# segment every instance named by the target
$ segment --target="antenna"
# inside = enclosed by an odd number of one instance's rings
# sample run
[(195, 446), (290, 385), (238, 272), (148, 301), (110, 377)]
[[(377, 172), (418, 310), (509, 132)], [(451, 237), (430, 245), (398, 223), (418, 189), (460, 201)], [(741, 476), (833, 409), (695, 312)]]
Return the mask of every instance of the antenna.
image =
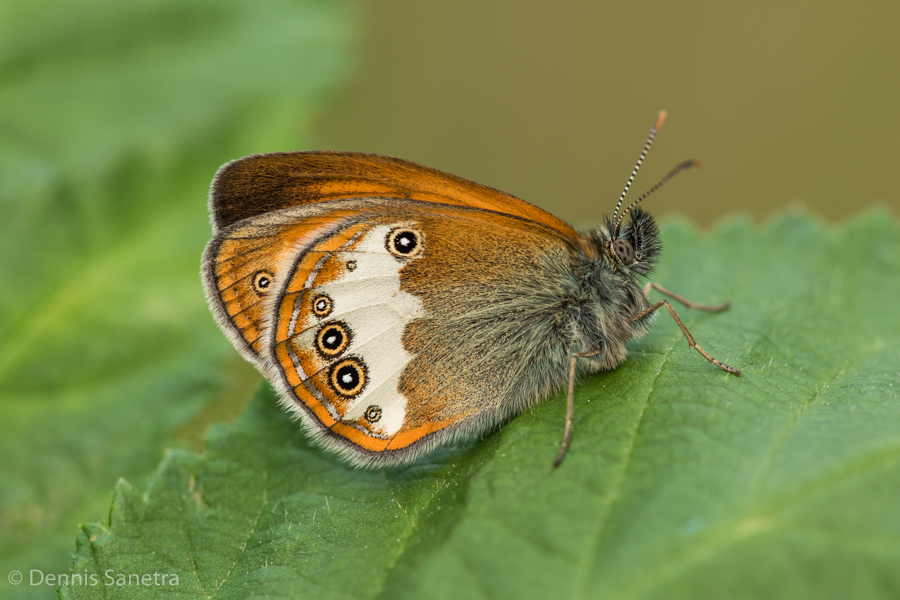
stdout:
[(688, 160), (679, 164), (651, 188), (626, 208), (616, 222), (612, 232), (618, 232), (619, 226), (621, 222), (634, 207), (661, 187), (669, 180), (680, 172), (690, 168), (699, 168), (701, 165), (699, 161), (693, 160)]
[(612, 218), (615, 220), (620, 208), (629, 189), (634, 180), (637, 173), (653, 142), (658, 131), (661, 127), (665, 119), (667, 114), (665, 110), (661, 110), (659, 113), (655, 122), (651, 129), (645, 144), (637, 162), (629, 178), (617, 204)]

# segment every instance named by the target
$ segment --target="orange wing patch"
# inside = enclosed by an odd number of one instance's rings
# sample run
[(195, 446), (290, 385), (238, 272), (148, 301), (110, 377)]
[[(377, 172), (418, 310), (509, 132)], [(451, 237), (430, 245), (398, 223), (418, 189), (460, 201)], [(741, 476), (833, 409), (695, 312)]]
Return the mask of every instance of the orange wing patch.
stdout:
[(562, 220), (523, 200), (495, 189), (409, 161), (380, 155), (349, 152), (284, 152), (249, 156), (228, 163), (219, 170), (213, 183), (211, 205), (217, 225), (223, 227), (243, 219), (271, 211), (341, 198), (386, 197), (400, 198), (484, 209), (527, 219), (544, 225), (564, 235), (574, 237), (577, 233)]
[(204, 275), (211, 298), (218, 297), (220, 312), (216, 313), (225, 328), (241, 337), (244, 350), (256, 357), (264, 354), (265, 333), (272, 319), (271, 305), (291, 271), (292, 259), (298, 246), (326, 235), (352, 213), (345, 211), (337, 211), (327, 218), (312, 218), (301, 221), (291, 220), (283, 222), (262, 218), (263, 223), (249, 222), (230, 231), (206, 249), (212, 258)]

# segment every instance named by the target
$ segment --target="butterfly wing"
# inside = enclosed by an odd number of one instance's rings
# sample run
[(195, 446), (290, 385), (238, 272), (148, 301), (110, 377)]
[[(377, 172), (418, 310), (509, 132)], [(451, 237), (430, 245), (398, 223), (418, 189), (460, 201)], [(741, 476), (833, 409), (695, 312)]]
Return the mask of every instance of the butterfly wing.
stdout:
[(251, 155), (228, 163), (219, 170), (213, 183), (210, 204), (216, 226), (224, 227), (245, 218), (276, 210), (342, 198), (393, 197), (485, 209), (528, 219), (556, 230), (566, 236), (575, 238), (576, 233), (568, 224), (530, 203), (495, 189), (409, 161), (380, 155), (349, 152), (308, 151)]
[[(249, 362), (258, 363), (263, 353), (264, 335), (270, 325), (273, 303), (278, 287), (288, 276), (298, 247), (302, 247), (329, 234), (338, 222), (352, 217), (352, 206), (344, 210), (321, 211), (311, 210), (307, 214), (293, 219), (277, 213), (267, 213), (235, 224), (217, 233), (205, 249), (202, 261), (202, 276), (211, 310), (226, 335)], [(340, 244), (341, 240), (334, 238), (331, 243)]]
[[(572, 335), (561, 326), (568, 299), (578, 290), (569, 262), (574, 241), (556, 229), (531, 220), (481, 209), (394, 198), (324, 200), (248, 217), (220, 231), (207, 248), (204, 275), (214, 313), (235, 344), (275, 382), (287, 407), (299, 414), (318, 440), (362, 466), (404, 462), (451, 438), (485, 429), (565, 381), (567, 347)], [(259, 289), (260, 271), (270, 278), (268, 287)]]

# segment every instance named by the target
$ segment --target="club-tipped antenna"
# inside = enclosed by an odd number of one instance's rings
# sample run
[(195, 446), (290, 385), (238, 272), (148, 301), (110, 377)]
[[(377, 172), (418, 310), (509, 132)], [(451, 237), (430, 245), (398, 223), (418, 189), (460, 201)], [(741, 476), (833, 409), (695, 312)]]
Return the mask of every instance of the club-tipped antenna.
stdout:
[(618, 214), (620, 208), (628, 191), (634, 180), (637, 173), (653, 142), (658, 131), (661, 127), (665, 119), (667, 114), (665, 110), (661, 110), (659, 113), (655, 122), (651, 129), (642, 151), (621, 195), (617, 204), (612, 218), (615, 220)]
[(695, 168), (700, 167), (699, 161), (693, 160), (686, 160), (678, 165), (646, 192), (626, 208), (616, 222), (613, 231), (618, 233), (620, 223), (634, 207), (661, 187), (669, 180), (680, 172), (690, 168)]

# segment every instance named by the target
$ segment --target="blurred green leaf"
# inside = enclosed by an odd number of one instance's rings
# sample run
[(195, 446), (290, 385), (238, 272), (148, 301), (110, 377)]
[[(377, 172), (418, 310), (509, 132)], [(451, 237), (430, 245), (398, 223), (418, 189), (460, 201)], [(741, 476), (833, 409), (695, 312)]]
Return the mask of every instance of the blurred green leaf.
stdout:
[[(900, 313), (890, 304), (900, 293), (900, 229), (890, 216), (872, 213), (841, 228), (831, 230), (805, 217), (785, 217), (760, 230), (740, 220), (724, 224), (705, 237), (679, 221), (663, 227), (664, 257), (656, 281), (697, 301), (733, 300), (730, 312), (712, 315), (680, 310), (695, 337), (712, 353), (745, 370), (741, 379), (717, 371), (690, 349), (672, 320), (662, 314), (649, 338), (633, 344), (631, 358), (617, 370), (585, 378), (578, 386), (573, 444), (561, 469), (551, 469), (563, 428), (565, 405), (561, 395), (541, 404), (480, 441), (401, 470), (378, 472), (354, 471), (308, 445), (296, 424), (280, 411), (266, 387), (237, 422), (212, 428), (203, 457), (176, 450), (165, 459), (144, 495), (123, 480), (116, 489), (108, 524), (82, 527), (73, 571), (89, 581), (62, 589), (62, 598), (247, 597), (334, 598), (603, 598), (607, 599), (736, 598), (881, 598), (900, 594), (900, 427)], [(151, 574), (178, 575), (158, 585), (106, 586), (108, 577)]]
[(0, 281), (0, 442), (0, 597), (47, 597), (47, 587), (11, 586), (5, 574), (12, 569), (64, 573), (71, 567), (72, 536), (78, 522), (106, 510), (111, 485), (122, 475), (144, 483), (159, 461), (165, 444), (188, 442), (220, 410), (235, 412), (259, 379), (235, 357), (208, 314), (198, 280), (199, 256), (210, 232), (204, 199), (214, 170), (225, 161), (252, 152), (298, 148), (311, 117), (346, 72), (351, 18), (347, 5), (320, 0), (241, 2), (234, 0), (92, 0), (75, 3), (51, 0), (42, 2), (0, 1)]

